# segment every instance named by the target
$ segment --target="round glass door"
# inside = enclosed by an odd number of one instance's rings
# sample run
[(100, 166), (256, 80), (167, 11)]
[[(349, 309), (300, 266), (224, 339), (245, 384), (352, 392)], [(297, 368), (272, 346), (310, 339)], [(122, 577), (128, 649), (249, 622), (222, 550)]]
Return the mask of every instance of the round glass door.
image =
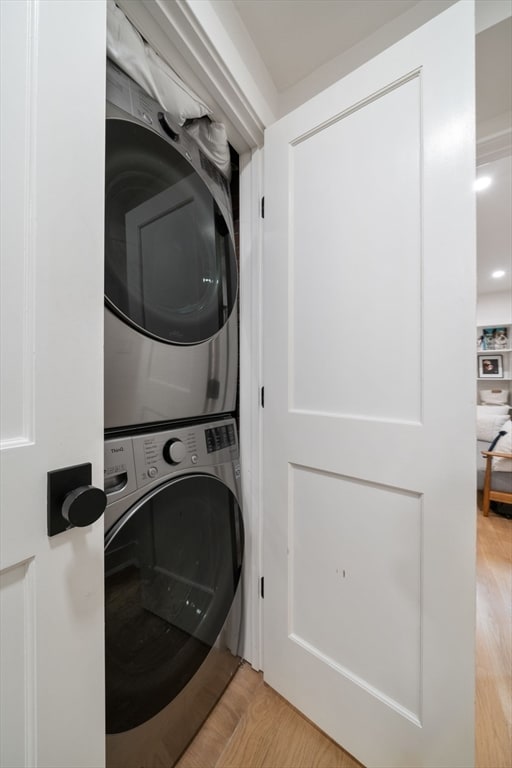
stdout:
[(109, 119), (106, 126), (105, 255), (105, 293), (107, 305), (128, 322), (144, 333), (161, 341), (177, 344), (195, 344), (211, 338), (223, 327), (232, 311), (236, 297), (237, 275), (234, 248), (227, 224), (210, 191), (184, 157), (170, 144), (152, 131), (129, 121)]
[(177, 479), (157, 489), (124, 515), (106, 538), (105, 557), (106, 700), (107, 733), (117, 733), (131, 729), (151, 718), (175, 698), (197, 671), (217, 640), (232, 606), (240, 579), (243, 553), (243, 524), (240, 509), (231, 491), (220, 481), (210, 476), (196, 475)]

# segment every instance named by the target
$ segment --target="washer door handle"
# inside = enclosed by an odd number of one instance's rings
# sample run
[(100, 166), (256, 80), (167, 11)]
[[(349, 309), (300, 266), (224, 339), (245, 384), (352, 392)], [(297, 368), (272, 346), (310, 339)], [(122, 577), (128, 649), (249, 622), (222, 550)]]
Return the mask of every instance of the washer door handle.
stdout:
[(106, 509), (107, 497), (103, 490), (91, 485), (92, 473), (92, 466), (89, 462), (48, 472), (47, 491), (47, 516), (48, 536), (53, 536), (73, 527), (86, 527), (97, 521)]

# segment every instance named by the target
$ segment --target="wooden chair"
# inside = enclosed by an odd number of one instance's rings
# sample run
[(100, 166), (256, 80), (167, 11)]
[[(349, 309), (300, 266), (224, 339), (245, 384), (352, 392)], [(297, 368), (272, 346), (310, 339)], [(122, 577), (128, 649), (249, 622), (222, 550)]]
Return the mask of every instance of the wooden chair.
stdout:
[[(495, 451), (481, 451), (482, 455), (486, 460), (485, 473), (483, 491), (482, 510), (484, 516), (489, 516), (490, 506), (490, 501), (495, 501), (505, 503), (512, 504), (512, 491), (504, 490), (493, 490), (493, 481), (492, 458), (497, 457), (512, 459), (512, 454)], [(502, 473), (494, 472), (494, 478), (498, 475), (507, 475), (510, 473)]]

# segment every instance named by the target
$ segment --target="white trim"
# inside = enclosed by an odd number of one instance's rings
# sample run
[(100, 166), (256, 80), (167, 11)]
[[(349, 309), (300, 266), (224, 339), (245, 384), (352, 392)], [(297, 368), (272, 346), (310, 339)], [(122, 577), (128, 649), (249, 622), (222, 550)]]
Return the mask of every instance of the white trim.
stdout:
[(262, 220), (259, 215), (262, 192), (263, 150), (255, 150), (240, 157), (240, 394), (240, 441), (243, 506), (246, 532), (244, 656), (255, 669), (262, 669), (262, 601), (259, 595), (262, 572), (261, 455), (262, 445), (262, 413), (259, 405), (262, 382)]
[[(274, 121), (277, 113), (278, 92), (263, 60), (237, 10), (231, 0), (224, 0), (220, 3), (216, 0), (181, 0), (181, 3), (189, 8), (189, 18), (194, 17), (196, 23), (208, 39), (208, 44), (238, 87), (239, 96), (244, 100), (245, 107), (255, 111), (264, 126)], [(157, 0), (157, 2), (169, 2), (169, 0)]]
[(512, 129), (508, 128), (477, 140), (476, 147), (477, 165), (490, 162), (512, 154)]
[(40, 4), (39, 0), (34, 0), (28, 7), (27, 40), (32, 42), (27, 48), (27, 78), (25, 104), (27, 126), (25, 138), (25, 223), (23, 256), (24, 266), (24, 305), (25, 311), (23, 333), (24, 337), (23, 352), (24, 357), (23, 368), (23, 431), (24, 441), (17, 444), (30, 443), (35, 439), (35, 356), (36, 322), (35, 314), (36, 300), (36, 215), (37, 135), (38, 116), (37, 111), (39, 43), (39, 22)]
[[(1, 9), (2, 40), (1, 44), (2, 90), (2, 155), (3, 171), (0, 195), (2, 199), (2, 215), (5, 219), (1, 237), (2, 251), (2, 327), (1, 342), (2, 406), (0, 450), (30, 444), (35, 438), (35, 311), (36, 235), (38, 221), (34, 214), (37, 192), (36, 175), (37, 163), (38, 57), (38, 27), (40, 0), (18, 3), (12, 15), (4, 3)], [(16, 71), (18, 87), (10, 90), (7, 79), (9, 70)], [(14, 294), (17, 300), (11, 305), (10, 299)]]
[(36, 724), (37, 712), (37, 683), (36, 674), (37, 666), (36, 643), (37, 639), (36, 632), (36, 567), (34, 557), (24, 563), (25, 567), (24, 591), (25, 595), (24, 612), (25, 636), (24, 640), (25, 664), (26, 677), (25, 682), (25, 720), (26, 724), (25, 753), (26, 766), (37, 765), (37, 745), (38, 741)]

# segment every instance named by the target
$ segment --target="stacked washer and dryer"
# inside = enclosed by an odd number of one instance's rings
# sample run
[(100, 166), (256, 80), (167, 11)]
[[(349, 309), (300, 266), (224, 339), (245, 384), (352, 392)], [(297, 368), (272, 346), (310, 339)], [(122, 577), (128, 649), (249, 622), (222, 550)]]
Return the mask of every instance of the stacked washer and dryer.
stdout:
[(105, 271), (105, 489), (107, 495), (105, 551), (107, 768), (148, 768), (173, 765), (203, 723), (238, 667), (242, 616), (241, 595), (244, 531), (240, 502), (238, 438), (235, 417), (238, 362), (237, 275), (230, 193), (226, 180), (189, 135), (177, 126), (161, 107), (110, 61), (107, 70)]

